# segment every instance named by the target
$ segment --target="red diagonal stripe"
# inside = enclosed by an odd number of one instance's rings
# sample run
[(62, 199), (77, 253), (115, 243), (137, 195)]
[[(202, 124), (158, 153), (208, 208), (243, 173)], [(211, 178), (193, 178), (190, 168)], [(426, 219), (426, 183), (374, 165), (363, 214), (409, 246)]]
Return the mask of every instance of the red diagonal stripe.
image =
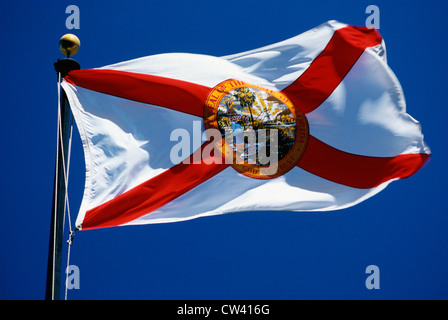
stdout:
[(358, 188), (372, 188), (376, 187), (382, 183), (394, 179), (400, 179), (409, 177), (421, 168), (428, 161), (430, 154), (403, 154), (393, 157), (373, 157), (351, 154), (334, 148), (311, 136), (310, 135), (306, 151), (297, 166), (311, 173), (331, 181), (348, 186)]
[[(169, 169), (149, 180), (99, 206), (87, 211), (82, 224), (82, 230), (109, 227), (121, 225), (134, 220), (147, 214), (161, 207), (209, 179), (229, 166), (226, 164), (220, 164), (221, 159), (216, 158), (204, 157), (199, 164), (192, 161), (198, 156), (190, 155), (190, 164), (185, 164), (181, 163)], [(194, 153), (202, 152), (208, 142)]]
[(151, 75), (123, 71), (102, 69), (72, 70), (65, 78), (66, 82), (88, 89), (114, 96), (159, 106), (197, 116), (202, 118), (204, 104), (211, 90), (211, 88), (189, 82)]
[(370, 29), (359, 27), (348, 26), (337, 30), (325, 48), (315, 59), (304, 73), (290, 85), (282, 90), (294, 104), (298, 108), (305, 114), (310, 112), (317, 108), (327, 99), (340, 83), (356, 62), (366, 48), (375, 46), (381, 43), (382, 39), (379, 33), (374, 29)]

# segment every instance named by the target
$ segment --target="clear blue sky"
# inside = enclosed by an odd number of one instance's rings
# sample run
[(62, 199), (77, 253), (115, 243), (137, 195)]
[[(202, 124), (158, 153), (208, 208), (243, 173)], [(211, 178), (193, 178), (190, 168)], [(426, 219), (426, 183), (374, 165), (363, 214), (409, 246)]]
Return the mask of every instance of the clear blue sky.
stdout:
[[(64, 33), (73, 32), (82, 40), (81, 50), (74, 58), (85, 68), (97, 67), (147, 55), (169, 52), (189, 52), (221, 56), (260, 47), (286, 39), (333, 19), (349, 24), (364, 25), (368, 15), (364, 11), (369, 4), (376, 4), (380, 10), (380, 32), (385, 40), (389, 64), (403, 86), (409, 113), (422, 124), (425, 139), (433, 154), (429, 163), (411, 178), (393, 183), (378, 195), (352, 208), (335, 212), (313, 213), (239, 213), (197, 219), (179, 223), (111, 228), (77, 232), (71, 251), (71, 263), (80, 268), (80, 289), (68, 291), (71, 299), (448, 299), (448, 215), (445, 184), (448, 154), (446, 122), (448, 114), (444, 95), (448, 90), (446, 78), (447, 29), (446, 14), (448, 7), (445, 1), (245, 1), (200, 0), (182, 1), (113, 1), (4, 1), (0, 3), (0, 37), (2, 46), (0, 132), (2, 146), (1, 171), (0, 299), (44, 299), (56, 144), (57, 88), (53, 61), (63, 56), (58, 49), (58, 40)], [(81, 143), (75, 131), (69, 185), (72, 222), (75, 220), (84, 185), (84, 167)], [(377, 265), (380, 269), (380, 290), (367, 290), (365, 285), (367, 265)], [(80, 30), (67, 30), (65, 8), (71, 4), (78, 5), (80, 14)]]

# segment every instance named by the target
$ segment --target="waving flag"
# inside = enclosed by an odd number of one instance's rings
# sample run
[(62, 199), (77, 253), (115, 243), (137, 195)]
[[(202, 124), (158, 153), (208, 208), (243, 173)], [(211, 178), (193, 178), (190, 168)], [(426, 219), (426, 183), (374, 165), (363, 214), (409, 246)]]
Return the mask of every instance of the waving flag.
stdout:
[(76, 223), (79, 228), (87, 229), (126, 225), (171, 222), (218, 214), (247, 211), (317, 211), (341, 209), (357, 204), (382, 190), (392, 181), (408, 177), (420, 169), (429, 158), (430, 152), (424, 142), (419, 123), (407, 114), (404, 97), (400, 84), (387, 64), (383, 40), (377, 30), (350, 26), (332, 21), (287, 40), (258, 49), (224, 57), (177, 53), (150, 56), (95, 69), (71, 71), (62, 84), (70, 103), (83, 143), (86, 165), (86, 183), (83, 199)]

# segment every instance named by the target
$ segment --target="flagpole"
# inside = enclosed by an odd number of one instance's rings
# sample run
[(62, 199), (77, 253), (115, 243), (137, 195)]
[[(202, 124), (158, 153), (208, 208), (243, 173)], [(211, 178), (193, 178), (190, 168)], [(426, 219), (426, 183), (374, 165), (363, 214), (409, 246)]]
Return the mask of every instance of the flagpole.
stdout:
[(79, 63), (69, 57), (77, 52), (80, 44), (78, 38), (73, 35), (64, 35), (59, 42), (60, 50), (68, 57), (64, 59), (58, 59), (54, 64), (58, 77), (59, 106), (56, 161), (54, 182), (52, 212), (50, 232), (47, 273), (46, 292), (45, 296), (46, 300), (60, 300), (62, 250), (65, 211), (66, 209), (66, 181), (67, 171), (66, 164), (68, 153), (69, 125), (70, 121), (70, 106), (66, 94), (60, 87), (62, 79), (69, 71), (81, 69)]

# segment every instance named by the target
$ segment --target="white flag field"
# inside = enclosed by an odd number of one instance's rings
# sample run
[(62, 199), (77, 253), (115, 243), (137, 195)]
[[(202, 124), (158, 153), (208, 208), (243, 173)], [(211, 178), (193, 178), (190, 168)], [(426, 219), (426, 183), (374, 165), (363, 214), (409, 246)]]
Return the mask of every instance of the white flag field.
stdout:
[(430, 158), (430, 150), (425, 144), (419, 123), (406, 112), (406, 103), (401, 85), (387, 63), (384, 41), (377, 30), (330, 21), (287, 40), (253, 50), (222, 57), (183, 53), (172, 53), (149, 56), (98, 68), (72, 71), (63, 79), (62, 86), (68, 98), (83, 144), (86, 168), (85, 190), (76, 223), (77, 228), (84, 230), (116, 226), (173, 222), (220, 214), (254, 211), (321, 211), (342, 209), (358, 204), (386, 188), (393, 181), (409, 177), (420, 169)]

